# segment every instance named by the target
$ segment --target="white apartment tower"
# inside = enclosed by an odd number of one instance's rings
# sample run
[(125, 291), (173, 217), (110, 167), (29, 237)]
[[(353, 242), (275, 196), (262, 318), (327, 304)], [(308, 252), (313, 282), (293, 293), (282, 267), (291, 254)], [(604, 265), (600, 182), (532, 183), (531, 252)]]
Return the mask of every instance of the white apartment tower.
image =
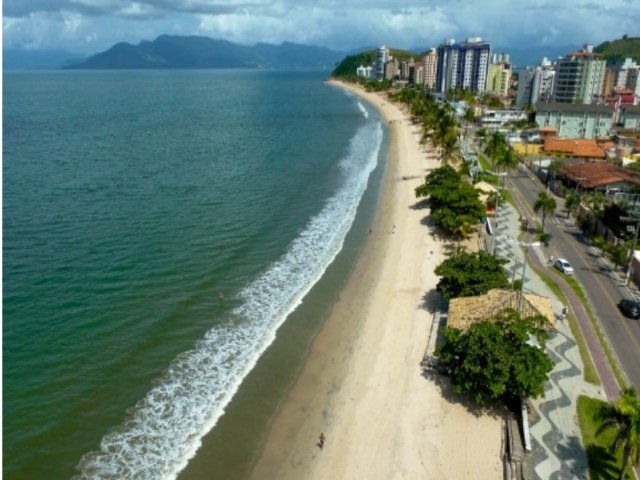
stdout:
[(377, 53), (375, 67), (376, 78), (380, 80), (384, 78), (385, 74), (385, 64), (390, 60), (389, 49), (384, 45), (378, 48)]
[(452, 88), (458, 87), (469, 90), (475, 93), (482, 93), (486, 90), (488, 69), (490, 56), (490, 43), (478, 37), (472, 37), (457, 45), (453, 39), (445, 41), (437, 49), (436, 91), (445, 92)]
[(524, 107), (529, 104), (534, 105), (539, 102), (549, 102), (553, 92), (555, 76), (556, 72), (551, 63), (544, 57), (540, 66), (530, 67), (520, 71), (518, 82), (518, 87), (516, 97), (516, 106), (520, 108)]

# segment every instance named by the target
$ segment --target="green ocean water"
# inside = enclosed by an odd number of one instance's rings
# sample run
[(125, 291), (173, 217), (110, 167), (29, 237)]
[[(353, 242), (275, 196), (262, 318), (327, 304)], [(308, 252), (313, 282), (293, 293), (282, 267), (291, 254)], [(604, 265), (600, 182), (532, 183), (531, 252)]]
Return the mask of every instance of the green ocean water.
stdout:
[[(5, 478), (172, 478), (193, 454), (201, 437), (216, 424), (238, 387), (276, 336), (276, 331), (305, 297), (307, 303), (296, 311), (320, 311), (357, 250), (358, 238), (349, 239), (358, 206), (371, 180), (385, 138), (377, 115), (354, 97), (323, 83), (324, 73), (210, 71), (118, 72), (10, 72), (3, 74), (3, 446)], [(285, 325), (290, 339), (311, 334), (316, 327), (310, 319), (305, 326)], [(292, 369), (285, 348), (275, 356)], [(340, 251), (344, 260), (326, 271)], [(299, 348), (291, 358), (304, 355)]]

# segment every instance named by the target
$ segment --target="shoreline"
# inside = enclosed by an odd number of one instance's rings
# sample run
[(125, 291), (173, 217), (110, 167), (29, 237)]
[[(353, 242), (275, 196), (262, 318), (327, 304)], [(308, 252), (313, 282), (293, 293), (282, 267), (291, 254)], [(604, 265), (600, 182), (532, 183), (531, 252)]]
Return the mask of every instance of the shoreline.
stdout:
[[(423, 376), (420, 364), (425, 352), (433, 319), (433, 291), (437, 282), (433, 269), (445, 258), (446, 245), (434, 236), (427, 220), (428, 210), (418, 207), (414, 192), (430, 169), (440, 165), (419, 143), (418, 128), (410, 123), (400, 108), (379, 95), (366, 92), (357, 86), (330, 79), (330, 84), (350, 91), (376, 108), (389, 131), (389, 153), (378, 206), (373, 221), (373, 231), (325, 324), (317, 336), (300, 374), (271, 422), (264, 445), (250, 477), (254, 479), (397, 478), (501, 478), (502, 470), (500, 457), (502, 437), (501, 419), (488, 416), (474, 416), (449, 390), (445, 383)], [(321, 430), (327, 438), (323, 448), (316, 446)]]

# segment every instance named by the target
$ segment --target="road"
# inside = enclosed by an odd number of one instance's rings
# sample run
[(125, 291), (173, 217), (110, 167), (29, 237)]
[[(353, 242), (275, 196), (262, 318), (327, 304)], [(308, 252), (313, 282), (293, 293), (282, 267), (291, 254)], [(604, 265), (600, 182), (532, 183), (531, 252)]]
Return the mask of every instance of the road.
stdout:
[[(574, 223), (573, 218), (568, 218), (563, 207), (564, 202), (550, 193), (556, 200), (558, 206), (555, 217), (545, 219), (545, 231), (553, 236), (550, 245), (546, 249), (550, 255), (565, 257), (574, 268), (574, 275), (581, 285), (601, 326), (628, 381), (640, 391), (640, 321), (626, 318), (620, 312), (617, 305), (621, 298), (628, 298), (632, 296), (631, 290), (623, 285), (625, 275), (619, 271), (613, 271), (590, 244)], [(525, 203), (531, 208), (528, 214), (523, 216), (535, 217), (531, 209), (539, 193), (546, 188), (528, 169), (525, 173), (517, 171), (510, 174), (507, 184), (507, 188), (513, 196)], [(564, 274), (550, 268), (549, 273), (556, 282), (561, 281)]]

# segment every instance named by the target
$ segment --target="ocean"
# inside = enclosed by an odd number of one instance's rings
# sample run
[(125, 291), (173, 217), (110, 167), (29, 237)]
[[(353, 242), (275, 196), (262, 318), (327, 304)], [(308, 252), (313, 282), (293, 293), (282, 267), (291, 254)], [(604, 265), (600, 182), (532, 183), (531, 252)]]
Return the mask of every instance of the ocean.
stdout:
[(309, 347), (368, 235), (386, 155), (386, 133), (376, 112), (353, 95), (323, 82), (328, 72), (232, 71), (88, 71), (4, 72), (3, 77), (3, 354), (4, 478), (175, 479), (196, 452), (205, 433), (216, 433), (233, 454), (220, 452), (218, 478), (242, 478), (253, 460), (269, 420), (300, 368)]

